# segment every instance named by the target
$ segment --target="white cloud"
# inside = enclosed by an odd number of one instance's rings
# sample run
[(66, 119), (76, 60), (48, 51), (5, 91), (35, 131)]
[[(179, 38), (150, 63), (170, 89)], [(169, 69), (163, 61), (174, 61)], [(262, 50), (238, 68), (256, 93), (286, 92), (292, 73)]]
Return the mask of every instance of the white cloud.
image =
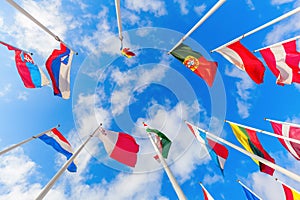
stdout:
[(4, 97), (5, 96), (11, 91), (11, 86), (13, 86), (9, 83), (10, 84), (6, 84), (2, 90), (0, 92), (0, 97)]
[(248, 6), (251, 10), (255, 10), (254, 4), (253, 4), (252, 0), (246, 0), (246, 2)]
[(295, 0), (271, 0), (271, 4), (274, 5), (280, 5), (292, 2)]
[(133, 10), (139, 13), (142, 11), (144, 12), (148, 12), (152, 13), (157, 17), (168, 14), (167, 13), (167, 11), (165, 7), (165, 3), (164, 1), (156, 0), (149, 1), (131, 0), (125, 0), (125, 7), (130, 10)]
[(251, 100), (251, 94), (255, 88), (255, 84), (254, 83), (249, 77), (246, 72), (242, 71), (235, 67), (234, 66), (230, 72), (228, 66), (225, 71), (225, 74), (228, 76), (241, 79), (240, 80), (240, 81), (236, 83), (237, 92), (237, 96), (236, 98), (238, 110), (239, 115), (243, 118), (245, 118), (249, 117), (249, 110), (251, 107), (251, 103), (250, 105), (249, 100)]
[(17, 99), (24, 101), (28, 100), (29, 93), (27, 92), (26, 92), (22, 91), (24, 92), (19, 92)]
[(197, 12), (197, 15), (202, 16), (204, 12), (205, 11), (207, 6), (205, 5), (207, 4), (203, 4), (199, 6), (194, 6), (194, 10), (196, 14)]
[(185, 0), (174, 0), (174, 2), (179, 4), (180, 8), (181, 14), (184, 15), (188, 14), (189, 10), (187, 8), (187, 1)]
[(214, 174), (211, 176), (207, 174), (206, 174), (203, 179), (203, 183), (205, 183), (205, 185), (211, 185), (218, 182), (224, 182), (224, 178), (220, 175)]

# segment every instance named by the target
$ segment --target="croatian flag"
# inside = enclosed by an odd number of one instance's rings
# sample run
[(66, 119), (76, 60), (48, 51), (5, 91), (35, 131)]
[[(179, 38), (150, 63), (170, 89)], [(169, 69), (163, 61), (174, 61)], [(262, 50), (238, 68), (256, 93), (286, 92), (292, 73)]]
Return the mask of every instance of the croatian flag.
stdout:
[(17, 70), (22, 80), (25, 87), (28, 88), (38, 88), (49, 84), (50, 82), (49, 81), (42, 70), (36, 65), (35, 65), (33, 60), (31, 56), (27, 53), (10, 45), (0, 41), (0, 43), (6, 46), (10, 50), (14, 50), (15, 52), (15, 59)]
[[(68, 160), (73, 154), (73, 150), (71, 146), (65, 137), (55, 128), (40, 137), (39, 138), (47, 144), (51, 146), (57, 151), (60, 153), (61, 153), (67, 157)], [(68, 171), (72, 172), (76, 172), (77, 171), (77, 167), (73, 161), (68, 167)]]
[(70, 97), (70, 70), (73, 56), (74, 52), (68, 48), (62, 43), (60, 43), (60, 50), (57, 49), (53, 50), (52, 54), (49, 57), (46, 62), (46, 68), (50, 76), (52, 83), (54, 92), (54, 96), (55, 95), (59, 96), (65, 99), (69, 99)]
[(199, 133), (198, 129), (197, 129), (192, 125), (190, 123), (186, 122), (187, 125), (191, 132), (192, 132), (199, 142), (205, 145), (211, 157), (221, 170), (222, 174), (224, 174), (223, 173), (225, 162), (228, 156), (228, 152), (227, 148), (223, 145), (212, 140), (206, 137), (206, 134), (202, 133)]

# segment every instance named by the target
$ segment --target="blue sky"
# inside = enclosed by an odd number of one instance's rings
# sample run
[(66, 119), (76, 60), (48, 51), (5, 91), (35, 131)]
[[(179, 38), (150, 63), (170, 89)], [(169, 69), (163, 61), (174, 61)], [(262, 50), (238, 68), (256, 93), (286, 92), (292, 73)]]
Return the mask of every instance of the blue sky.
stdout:
[[(0, 77), (0, 116), (1, 124), (0, 145), (1, 149), (60, 124), (60, 129), (76, 150), (101, 121), (104, 128), (126, 132), (136, 137), (141, 147), (137, 166), (134, 170), (108, 158), (99, 139), (94, 137), (77, 159), (79, 172), (73, 174), (66, 171), (44, 199), (157, 199), (164, 200), (177, 198), (166, 175), (159, 164), (151, 157), (155, 154), (142, 126), (143, 121), (165, 133), (173, 142), (167, 161), (188, 199), (203, 199), (201, 188), (198, 182), (202, 183), (215, 199), (246, 199), (241, 187), (236, 180), (240, 180), (264, 199), (285, 199), (281, 187), (273, 178), (276, 177), (300, 191), (298, 183), (278, 172), (272, 177), (262, 173), (251, 159), (228, 147), (229, 155), (223, 176), (206, 151), (194, 138), (182, 120), (187, 120), (222, 137), (240, 147), (228, 124), (224, 124), (224, 119), (266, 130), (272, 131), (269, 123), (263, 120), (265, 117), (285, 121), (300, 123), (300, 109), (297, 105), (300, 99), (300, 87), (296, 84), (281, 86), (275, 84), (276, 78), (266, 66), (264, 84), (256, 85), (244, 72), (239, 70), (217, 53), (208, 53), (213, 49), (299, 6), (300, 0), (277, 0), (263, 1), (257, 0), (227, 1), (184, 42), (209, 59), (217, 61), (219, 66), (214, 86), (210, 88), (198, 77), (171, 56), (165, 53), (218, 1), (156, 0), (147, 1), (131, 0), (121, 0), (121, 11), (124, 34), (124, 46), (129, 47), (135, 51), (137, 56), (131, 59), (124, 58), (119, 54), (120, 42), (117, 37), (117, 27), (114, 1), (50, 0), (15, 0), (23, 7), (70, 46), (80, 54), (73, 58), (71, 73), (71, 97), (68, 101), (54, 96), (51, 87), (36, 89), (25, 89), (14, 64), (14, 53), (0, 46), (0, 57), (2, 61)], [(39, 140), (35, 140), (1, 157), (0, 164), (0, 199), (34, 199), (65, 161), (64, 157)], [(0, 4), (0, 40), (32, 52), (35, 63), (45, 70), (44, 63), (53, 49), (59, 47), (59, 43), (3, 0)], [(299, 35), (300, 27), (299, 13), (243, 39), (242, 43), (249, 49), (254, 50)], [(299, 163), (284, 149), (276, 138), (258, 134), (262, 144), (280, 166), (299, 174)], [(263, 60), (259, 53), (254, 54)]]

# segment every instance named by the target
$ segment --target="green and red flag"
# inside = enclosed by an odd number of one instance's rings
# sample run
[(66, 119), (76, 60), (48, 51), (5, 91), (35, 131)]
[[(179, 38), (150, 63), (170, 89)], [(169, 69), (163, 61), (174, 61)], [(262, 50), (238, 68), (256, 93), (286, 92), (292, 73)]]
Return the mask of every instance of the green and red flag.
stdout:
[(199, 76), (211, 87), (213, 84), (217, 69), (217, 65), (218, 66), (217, 62), (211, 61), (206, 60), (206, 58), (198, 52), (197, 52), (193, 50), (188, 46), (184, 44), (180, 44), (179, 46), (175, 48), (172, 52), (170, 52), (174, 57), (180, 61), (187, 67), (192, 71)]
[[(275, 164), (275, 160), (266, 152), (258, 139), (255, 131), (248, 128), (245, 128), (232, 123), (229, 123), (231, 127), (233, 132), (235, 135), (237, 139), (243, 146), (247, 151), (267, 160)], [(269, 175), (273, 175), (274, 171), (274, 169), (267, 165), (258, 161), (259, 160), (253, 159), (259, 166), (260, 167), (260, 171), (269, 174)]]
[(169, 151), (172, 143), (170, 139), (163, 133), (156, 129), (149, 128), (147, 124), (144, 123), (144, 125), (146, 128), (146, 132), (151, 133), (153, 133), (157, 135), (157, 146), (161, 152), (163, 158), (167, 158), (168, 156)]

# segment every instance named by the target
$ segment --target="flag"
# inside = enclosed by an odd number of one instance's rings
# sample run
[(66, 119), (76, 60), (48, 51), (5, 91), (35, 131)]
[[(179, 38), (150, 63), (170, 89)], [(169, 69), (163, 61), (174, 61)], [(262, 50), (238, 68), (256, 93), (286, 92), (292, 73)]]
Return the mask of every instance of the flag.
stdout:
[(22, 80), (25, 87), (28, 88), (38, 88), (49, 84), (50, 82), (49, 81), (42, 70), (36, 65), (35, 65), (33, 60), (31, 56), (27, 53), (10, 45), (0, 41), (0, 43), (6, 46), (10, 50), (14, 50), (15, 52), (15, 61), (18, 72)]
[(67, 100), (70, 96), (70, 70), (73, 56), (74, 52), (68, 48), (62, 43), (60, 43), (60, 49), (55, 49), (49, 57), (46, 62), (46, 67), (51, 79), (53, 87), (54, 92), (54, 96), (55, 95), (59, 96)]
[(250, 190), (243, 184), (239, 181), (239, 183), (240, 183), (247, 198), (247, 200), (260, 200), (262, 199), (255, 194), (255, 193)]
[[(232, 123), (229, 123), (232, 129), (232, 130), (236, 137), (238, 141), (242, 144), (245, 149), (251, 153), (255, 154), (273, 163), (275, 163), (275, 161), (264, 149), (258, 139), (255, 131), (250, 129), (244, 128), (236, 125)], [(273, 175), (274, 171), (274, 169), (265, 164), (260, 162), (255, 159), (253, 159), (259, 166), (260, 167), (260, 171), (266, 173), (270, 175)]]
[[(276, 134), (290, 138), (297, 139), (295, 140), (300, 140), (300, 128), (298, 127), (292, 126), (288, 124), (283, 123), (279, 123), (272, 121), (270, 121), (272, 127), (275, 134)], [(279, 138), (278, 138), (281, 144), (298, 160), (300, 160), (300, 144), (299, 144), (292, 142)]]
[(121, 50), (121, 54), (128, 58), (130, 58), (134, 56), (135, 56), (135, 52), (134, 54), (131, 50), (130, 52), (130, 48), (122, 48)]
[(299, 69), (300, 54), (297, 50), (296, 44), (296, 40), (295, 40), (284, 43), (268, 48), (261, 50), (260, 49), (260, 53), (264, 59), (267, 65), (275, 76), (277, 77), (276, 83), (280, 85), (289, 84), (293, 82), (295, 82), (300, 83), (300, 67)]
[(112, 158), (122, 163), (131, 167), (135, 167), (135, 166), (137, 162), (137, 154), (139, 150), (139, 146), (131, 135), (125, 133), (106, 130), (102, 128), (100, 135), (99, 133), (99, 138), (103, 143), (105, 149), (108, 155)]
[(201, 183), (200, 184), (202, 188), (204, 199), (205, 200), (214, 200), (214, 199), (210, 194)]
[(240, 69), (247, 72), (247, 73), (250, 77), (255, 83), (259, 84), (263, 82), (264, 72), (265, 72), (265, 68), (263, 64), (259, 59), (255, 57), (253, 53), (250, 52), (247, 48), (242, 45), (240, 41), (231, 44), (216, 51), (219, 53), (225, 58)]
[(225, 146), (210, 139), (206, 137), (206, 134), (198, 131), (195, 127), (187, 122), (186, 123), (187, 125), (190, 130), (198, 140), (200, 143), (205, 144), (206, 147), (212, 159), (218, 165), (221, 170), (222, 174), (223, 173), (225, 162), (228, 156), (228, 150)]
[(284, 184), (282, 184), (283, 189), (285, 194), (286, 200), (300, 200), (300, 193), (291, 188)]
[[(38, 137), (47, 144), (53, 147), (55, 150), (64, 155), (69, 159), (73, 154), (73, 150), (70, 144), (64, 136), (55, 128), (48, 132), (46, 133), (41, 136)], [(68, 171), (72, 172), (76, 172), (77, 171), (77, 167), (73, 161), (68, 167)]]
[(172, 143), (170, 139), (163, 133), (156, 129), (149, 128), (147, 124), (144, 123), (144, 125), (146, 128), (146, 132), (150, 133), (154, 133), (155, 134), (159, 137), (158, 140), (158, 148), (161, 148), (161, 151), (163, 158), (167, 158), (168, 156), (169, 151)]
[(213, 84), (217, 69), (218, 64), (215, 62), (206, 60), (200, 53), (193, 50), (188, 46), (184, 44), (180, 44), (179, 46), (175, 48), (172, 52), (170, 52), (174, 57), (180, 61), (187, 67), (192, 71), (199, 76), (211, 87)]

